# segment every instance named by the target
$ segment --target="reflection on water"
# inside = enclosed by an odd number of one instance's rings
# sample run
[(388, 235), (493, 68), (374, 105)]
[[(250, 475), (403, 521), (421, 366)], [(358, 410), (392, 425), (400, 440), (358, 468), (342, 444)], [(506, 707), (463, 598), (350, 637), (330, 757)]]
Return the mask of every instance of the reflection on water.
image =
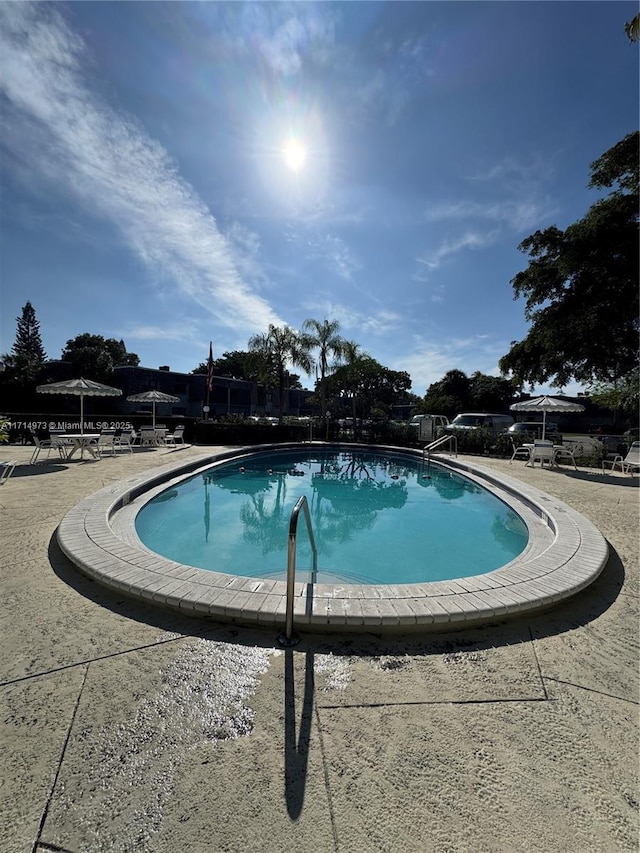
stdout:
[[(142, 510), (136, 521), (138, 533), (147, 546), (179, 562), (230, 573), (277, 577), (284, 577), (289, 524), (293, 507), (302, 494), (307, 496), (318, 553), (319, 580), (351, 579), (357, 582), (406, 583), (480, 573), (503, 565), (523, 549), (528, 537), (522, 520), (490, 493), (460, 475), (401, 455), (359, 451), (340, 452), (309, 449), (254, 456), (242, 464), (231, 461), (171, 488), (179, 494), (162, 493)], [(299, 527), (297, 566), (311, 566), (311, 556), (305, 526)]]

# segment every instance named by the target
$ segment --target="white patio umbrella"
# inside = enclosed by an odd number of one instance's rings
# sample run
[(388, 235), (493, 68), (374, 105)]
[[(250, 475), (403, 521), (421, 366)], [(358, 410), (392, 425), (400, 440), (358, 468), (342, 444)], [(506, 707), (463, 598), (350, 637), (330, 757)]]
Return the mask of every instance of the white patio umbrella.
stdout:
[(116, 388), (99, 383), (95, 381), (80, 378), (36, 386), (37, 393), (52, 394), (58, 394), (80, 396), (80, 433), (84, 434), (84, 397), (89, 396), (118, 396), (122, 394), (121, 389)]
[(547, 412), (559, 414), (570, 412), (580, 412), (584, 411), (584, 406), (580, 404), (557, 397), (549, 396), (543, 396), (522, 401), (509, 406), (511, 411), (520, 412), (543, 412), (542, 440), (545, 438), (546, 422), (546, 416)]
[(156, 410), (156, 403), (162, 403), (179, 402), (181, 398), (164, 393), (154, 389), (149, 391), (136, 394), (126, 397), (127, 401), (132, 402), (150, 402), (153, 404), (152, 413), (152, 419), (153, 427), (155, 430)]

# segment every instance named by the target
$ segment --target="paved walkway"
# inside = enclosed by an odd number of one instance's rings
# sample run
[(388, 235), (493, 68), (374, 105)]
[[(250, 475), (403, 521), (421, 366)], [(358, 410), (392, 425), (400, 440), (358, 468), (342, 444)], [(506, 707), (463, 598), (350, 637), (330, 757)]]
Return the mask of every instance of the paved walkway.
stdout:
[(84, 496), (133, 473), (209, 452), (212, 448), (158, 449), (94, 461), (64, 463), (54, 457), (29, 467), (30, 448), (10, 447), (2, 455), (19, 461), (12, 478), (0, 487), (0, 563), (2, 582), (0, 849), (3, 853), (126, 851), (165, 853), (286, 853), (370, 853), (540, 851), (638, 851), (638, 616), (640, 592), (638, 557), (638, 478), (590, 471), (532, 469), (502, 460), (481, 461), (562, 499), (593, 521), (609, 541), (612, 555), (602, 575), (587, 591), (548, 613), (512, 623), (427, 637), (307, 637), (292, 651), (278, 650), (274, 635), (185, 618), (118, 597), (78, 574), (56, 547), (54, 532), (61, 517)]

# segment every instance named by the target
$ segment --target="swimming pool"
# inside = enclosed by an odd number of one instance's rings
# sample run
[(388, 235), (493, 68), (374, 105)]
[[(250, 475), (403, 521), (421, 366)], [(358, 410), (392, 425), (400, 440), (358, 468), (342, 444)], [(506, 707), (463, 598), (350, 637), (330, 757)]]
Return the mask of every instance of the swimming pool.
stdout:
[[(574, 595), (597, 579), (608, 559), (608, 543), (593, 524), (567, 504), (533, 485), (509, 476), (506, 464), (504, 470), (489, 469), (470, 458), (439, 457), (439, 468), (462, 475), (493, 493), (526, 522), (530, 537), (524, 551), (501, 568), (479, 575), (434, 582), (381, 584), (327, 583), (304, 580), (295, 584), (294, 622), (300, 630), (321, 632), (372, 631), (381, 633), (430, 632), (486, 624), (543, 610)], [(286, 582), (277, 579), (235, 576), (225, 572), (201, 570), (161, 556), (145, 547), (135, 531), (135, 519), (140, 511), (156, 494), (173, 490), (183, 479), (209, 470), (212, 465), (233, 460), (241, 466), (257, 453), (277, 450), (273, 445), (250, 448), (217, 449), (193, 448), (193, 455), (169, 457), (162, 466), (108, 485), (79, 502), (61, 520), (56, 532), (57, 544), (70, 561), (93, 580), (120, 594), (193, 616), (278, 630), (285, 624)], [(279, 453), (297, 449), (300, 444), (278, 445)], [(345, 445), (321, 444), (327, 449), (342, 449)], [(421, 453), (403, 450), (404, 454), (421, 459)], [(396, 452), (396, 448), (380, 447), (381, 453)]]
[[(143, 507), (135, 519), (136, 532), (148, 549), (185, 565), (237, 575), (281, 579), (286, 578), (288, 529), (292, 509), (301, 495), (307, 497), (318, 554), (313, 577), (314, 582), (380, 584), (429, 582), (482, 574), (508, 563), (524, 550), (529, 537), (525, 523), (513, 510), (491, 492), (462, 475), (408, 455), (359, 449), (333, 449), (309, 448), (251, 456), (247, 460), (224, 462), (164, 490)], [(301, 524), (297, 545), (297, 579), (311, 579), (312, 555), (307, 531)]]

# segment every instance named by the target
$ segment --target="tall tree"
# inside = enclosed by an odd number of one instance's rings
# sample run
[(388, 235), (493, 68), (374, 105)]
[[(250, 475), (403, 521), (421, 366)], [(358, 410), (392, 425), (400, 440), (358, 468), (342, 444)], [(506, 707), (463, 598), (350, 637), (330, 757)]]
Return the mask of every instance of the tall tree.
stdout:
[(4, 383), (17, 387), (27, 387), (36, 383), (38, 376), (47, 357), (41, 339), (39, 322), (32, 304), (29, 300), (22, 309), (21, 316), (17, 318), (16, 338), (10, 353), (2, 356), (6, 374), (4, 378)]
[(471, 376), (469, 382), (469, 405), (471, 409), (479, 411), (500, 413), (505, 410), (513, 400), (519, 388), (518, 384), (513, 380), (483, 374), (477, 370)]
[[(213, 360), (213, 371), (215, 376), (226, 377), (243, 380), (250, 379), (247, 370), (246, 364), (249, 354), (247, 351), (232, 351), (230, 352), (224, 352), (221, 357)], [(192, 372), (194, 374), (206, 374), (208, 370), (208, 362), (206, 361), (199, 364)]]
[(470, 381), (464, 372), (454, 369), (446, 373), (441, 380), (431, 384), (426, 391), (423, 404), (418, 407), (424, 413), (447, 415), (449, 418), (469, 408), (470, 390)]
[(134, 353), (127, 352), (124, 341), (111, 338), (107, 339), (99, 335), (84, 333), (72, 339), (68, 340), (61, 356), (62, 360), (70, 363), (76, 375), (107, 383), (111, 378), (115, 367), (131, 365), (136, 367), (139, 363), (139, 357)]
[[(337, 363), (342, 358), (345, 341), (339, 335), (340, 324), (338, 320), (326, 320), (320, 321), (313, 319), (306, 319), (303, 325), (303, 335), (305, 343), (309, 350), (317, 350), (318, 355), (315, 363), (318, 370), (318, 381), (321, 403), (321, 412), (324, 418), (326, 411), (326, 380), (330, 367), (337, 366)], [(336, 364), (330, 364), (330, 360), (333, 355)]]
[(264, 375), (270, 378), (278, 389), (279, 407), (279, 419), (281, 423), (286, 407), (286, 401), (291, 379), (291, 375), (288, 369), (289, 365), (299, 367), (307, 374), (311, 369), (311, 358), (304, 338), (289, 326), (277, 327), (270, 324), (267, 333), (255, 335), (249, 341), (249, 349), (253, 354)]
[(552, 386), (561, 387), (571, 379), (584, 382), (597, 381), (612, 383), (635, 369), (638, 356), (638, 284), (639, 141), (640, 135), (637, 131), (626, 136), (591, 165), (590, 188), (612, 190), (609, 194), (595, 203), (583, 218), (563, 231), (554, 226), (537, 232), (523, 241), (518, 248), (531, 257), (527, 269), (517, 274), (512, 281), (515, 297), (525, 297), (525, 317), (532, 323), (527, 336), (521, 341), (512, 343), (509, 353), (500, 360), (501, 372), (512, 375), (519, 383), (539, 384), (551, 380)]
[(595, 383), (590, 389), (590, 395), (593, 402), (602, 407), (612, 410), (616, 421), (621, 417), (627, 418), (630, 425), (635, 427), (638, 423), (638, 414), (640, 410), (640, 371), (637, 367), (621, 379), (614, 383)]
[(328, 391), (338, 407), (344, 404), (345, 397), (351, 400), (352, 414), (355, 421), (359, 414), (360, 418), (388, 416), (392, 406), (407, 393), (412, 384), (409, 374), (403, 371), (394, 371), (382, 365), (366, 354), (360, 354), (358, 345), (351, 344), (351, 353), (347, 345), (347, 363), (339, 367), (327, 379)]

